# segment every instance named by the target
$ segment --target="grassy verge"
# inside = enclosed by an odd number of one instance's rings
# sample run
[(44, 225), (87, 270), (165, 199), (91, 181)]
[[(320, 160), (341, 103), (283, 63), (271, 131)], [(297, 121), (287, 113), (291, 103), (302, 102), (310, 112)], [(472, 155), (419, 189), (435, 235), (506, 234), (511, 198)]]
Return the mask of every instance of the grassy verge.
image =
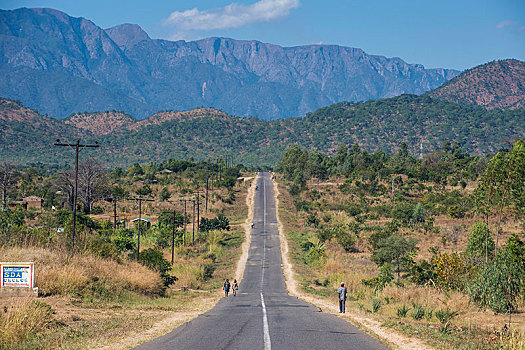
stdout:
[[(230, 219), (231, 231), (214, 231), (196, 234), (196, 246), (178, 247), (175, 251), (173, 269), (170, 273), (179, 279), (166, 290), (159, 274), (141, 265), (126, 259), (115, 260), (98, 257), (86, 252), (72, 257), (61, 251), (41, 248), (0, 248), (1, 260), (14, 261), (36, 261), (36, 280), (42, 296), (36, 299), (5, 298), (0, 300), (0, 349), (88, 349), (93, 348), (126, 349), (166, 332), (212, 307), (221, 296), (220, 287), (225, 278), (233, 278), (241, 252), (241, 245), (245, 238), (243, 224), (249, 212), (245, 204), (249, 185), (240, 183), (236, 187), (235, 202), (220, 209)], [(170, 248), (166, 248), (163, 252), (165, 259), (171, 259)], [(142, 248), (147, 249), (149, 244), (145, 238)]]

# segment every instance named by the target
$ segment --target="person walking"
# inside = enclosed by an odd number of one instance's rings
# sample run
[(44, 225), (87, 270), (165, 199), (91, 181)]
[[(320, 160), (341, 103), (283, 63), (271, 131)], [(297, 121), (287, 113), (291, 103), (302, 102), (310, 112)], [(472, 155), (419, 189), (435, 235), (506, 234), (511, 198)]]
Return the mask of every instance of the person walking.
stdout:
[(232, 288), (233, 296), (236, 296), (238, 288), (238, 283), (235, 278), (232, 285)]
[(226, 298), (227, 297), (229, 293), (230, 287), (230, 283), (228, 279), (227, 278), (224, 284), (223, 289), (225, 293)]
[(345, 313), (345, 304), (347, 296), (347, 290), (345, 286), (344, 287), (344, 282), (341, 282), (341, 286), (339, 287), (337, 293), (338, 291), (339, 309), (339, 313)]

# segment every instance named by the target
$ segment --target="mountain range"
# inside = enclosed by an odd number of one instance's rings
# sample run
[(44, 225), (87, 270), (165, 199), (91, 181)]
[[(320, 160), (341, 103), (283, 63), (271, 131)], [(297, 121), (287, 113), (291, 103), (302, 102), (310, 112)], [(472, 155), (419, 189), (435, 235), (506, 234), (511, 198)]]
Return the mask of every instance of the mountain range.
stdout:
[(191, 157), (196, 159), (215, 158), (221, 155), (232, 155), (237, 163), (274, 166), (287, 147), (297, 144), (308, 149), (334, 154), (340, 144), (356, 144), (370, 152), (395, 153), (404, 141), (413, 155), (418, 155), (421, 150), (426, 154), (441, 148), (445, 141), (458, 142), (463, 151), (479, 155), (492, 154), (503, 148), (509, 148), (516, 139), (525, 139), (525, 109), (515, 108), (516, 102), (525, 100), (525, 93), (518, 94), (513, 103), (505, 110), (472, 105), (471, 101), (495, 100), (504, 85), (520, 86), (521, 75), (494, 74), (497, 69), (493, 67), (510, 64), (523, 66), (523, 62), (496, 61), (483, 66), (476, 76), (477, 85), (495, 87), (490, 90), (479, 90), (484, 99), (476, 98), (477, 88), (473, 89), (467, 83), (479, 67), (463, 73), (454, 80), (454, 96), (469, 96), (461, 104), (433, 97), (435, 94), (446, 97), (439, 89), (420, 95), (406, 95), (358, 103), (342, 102), (321, 108), (300, 118), (291, 118), (267, 121), (256, 118), (245, 118), (233, 116), (217, 109), (201, 108), (183, 112), (167, 111), (156, 113), (146, 119), (138, 120), (123, 112), (112, 111), (93, 113), (77, 113), (61, 120), (44, 116), (14, 100), (0, 98), (0, 153), (4, 159), (19, 163), (72, 164), (72, 150), (52, 146), (56, 138), (72, 141), (80, 138), (84, 142), (99, 142), (101, 148), (83, 152), (82, 157), (92, 155), (111, 165), (128, 166), (136, 162), (142, 163), (172, 158), (187, 159)]
[(402, 94), (420, 94), (438, 87), (460, 73), (454, 69), (425, 69), (422, 65), (405, 63), (402, 59), (367, 54), (362, 49), (332, 45), (314, 45), (283, 47), (251, 40), (247, 41), (224, 38), (207, 38), (191, 42), (153, 39), (136, 24), (124, 24), (103, 30), (88, 19), (72, 17), (54, 9), (39, 8), (35, 9), (22, 8), (15, 10), (0, 10), (0, 96), (20, 100), (26, 106), (47, 115), (62, 119), (74, 113), (119, 110), (140, 119), (163, 110), (188, 110), (204, 106), (211, 106), (232, 115), (245, 117), (256, 116), (263, 119), (298, 117), (324, 106), (343, 101), (361, 101), (392, 97)]

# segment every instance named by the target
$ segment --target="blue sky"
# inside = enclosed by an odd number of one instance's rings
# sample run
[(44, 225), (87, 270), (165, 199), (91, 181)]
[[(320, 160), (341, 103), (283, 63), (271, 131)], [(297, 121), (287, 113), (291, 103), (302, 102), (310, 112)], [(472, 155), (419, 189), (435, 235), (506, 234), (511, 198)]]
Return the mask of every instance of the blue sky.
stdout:
[(370, 54), (400, 57), (410, 63), (419, 63), (428, 68), (441, 67), (445, 68), (466, 69), (495, 59), (514, 58), (525, 60), (525, 1), (521, 0), (351, 0), (215, 0), (189, 1), (185, 0), (159, 1), (117, 0), (1, 0), (0, 9), (12, 9), (22, 7), (51, 7), (65, 12), (73, 16), (87, 18), (104, 28), (123, 23), (136, 23), (145, 29), (152, 38), (192, 40), (209, 36), (221, 36), (239, 39), (253, 39), (285, 46), (293, 46), (317, 43), (332, 44), (361, 48)]

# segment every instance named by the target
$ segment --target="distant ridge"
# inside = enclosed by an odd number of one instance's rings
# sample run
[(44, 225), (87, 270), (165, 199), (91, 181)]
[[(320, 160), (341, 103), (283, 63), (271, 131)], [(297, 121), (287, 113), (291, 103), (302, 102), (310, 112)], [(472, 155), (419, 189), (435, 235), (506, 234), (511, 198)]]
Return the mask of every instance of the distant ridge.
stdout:
[(459, 103), (482, 106), (488, 109), (510, 109), (525, 108), (525, 62), (514, 59), (503, 60), (495, 61), (469, 69), (440, 87), (428, 93), (431, 97)]
[(54, 117), (63, 118), (75, 113), (118, 110), (140, 119), (163, 110), (189, 110), (204, 106), (217, 108), (229, 114), (246, 117), (255, 116), (265, 119), (292, 117), (299, 117), (320, 107), (343, 101), (361, 101), (395, 96), (405, 93), (420, 94), (437, 87), (457, 75), (459, 71), (443, 69), (425, 69), (422, 65), (405, 63), (402, 59), (367, 54), (362, 49), (332, 45), (314, 45), (286, 47), (251, 40), (237, 40), (225, 38), (208, 38), (192, 42), (159, 40), (152, 39), (136, 24), (123, 24), (104, 30), (85, 18), (74, 18), (54, 9), (0, 10), (0, 87), (0, 95), (20, 100), (27, 106)]

